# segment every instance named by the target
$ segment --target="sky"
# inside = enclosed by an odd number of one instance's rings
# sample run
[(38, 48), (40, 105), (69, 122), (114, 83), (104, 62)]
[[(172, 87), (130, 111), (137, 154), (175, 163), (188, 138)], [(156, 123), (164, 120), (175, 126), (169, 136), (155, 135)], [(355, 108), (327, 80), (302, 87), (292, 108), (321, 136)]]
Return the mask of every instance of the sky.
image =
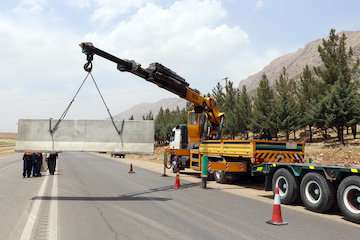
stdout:
[[(360, 1), (310, 0), (295, 1), (281, 0), (17, 0), (1, 0), (0, 7), (0, 131), (15, 132), (17, 120), (21, 118), (45, 119), (58, 117), (71, 99), (86, 74), (82, 68), (85, 61), (85, 56), (78, 45), (81, 42), (92, 42), (95, 46), (121, 58), (134, 60), (144, 67), (153, 62), (159, 62), (175, 71), (189, 82), (191, 86), (206, 94), (225, 76), (237, 84), (243, 79), (260, 70), (275, 58), (303, 47), (308, 42), (326, 36), (331, 28), (335, 28), (339, 31), (348, 30), (360, 31)], [(113, 114), (123, 111), (138, 103), (151, 102), (174, 95), (130, 74), (117, 71), (115, 64), (95, 56), (93, 73)], [(69, 112), (68, 119), (105, 119), (107, 113), (92, 83), (88, 80)]]

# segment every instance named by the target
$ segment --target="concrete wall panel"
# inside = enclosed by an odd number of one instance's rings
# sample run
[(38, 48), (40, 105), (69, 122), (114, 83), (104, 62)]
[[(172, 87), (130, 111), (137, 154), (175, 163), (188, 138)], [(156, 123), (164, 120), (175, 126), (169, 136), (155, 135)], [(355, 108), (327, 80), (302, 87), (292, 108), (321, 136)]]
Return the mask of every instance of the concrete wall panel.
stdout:
[[(29, 150), (36, 151), (87, 151), (91, 152), (108, 151), (119, 151), (127, 153), (141, 153), (148, 154), (153, 153), (154, 147), (154, 121), (149, 120), (141, 121), (132, 120), (124, 121), (123, 132), (120, 137), (115, 130), (110, 120), (63, 120), (59, 126), (58, 130), (53, 134), (53, 139), (49, 131), (50, 120), (40, 119), (20, 119), (18, 122), (18, 131), (16, 143), (16, 151), (25, 151)], [(121, 120), (116, 122), (119, 129), (121, 129), (122, 124)], [(56, 123), (56, 119), (51, 121), (52, 127)]]

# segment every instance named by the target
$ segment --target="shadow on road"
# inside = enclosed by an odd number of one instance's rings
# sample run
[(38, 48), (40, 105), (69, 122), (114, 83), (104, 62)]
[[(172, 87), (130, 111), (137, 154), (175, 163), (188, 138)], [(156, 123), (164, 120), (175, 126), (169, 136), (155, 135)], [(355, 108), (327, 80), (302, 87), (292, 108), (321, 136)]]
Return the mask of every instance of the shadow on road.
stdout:
[(132, 196), (125, 195), (121, 195), (119, 196), (68, 196), (38, 196), (31, 199), (34, 200), (47, 200), (66, 201), (165, 201), (172, 200), (171, 198), (155, 197)]
[[(143, 196), (140, 195), (158, 192), (170, 191), (174, 191), (174, 187), (173, 185), (166, 186), (157, 188), (152, 188), (146, 191), (127, 194), (116, 196), (37, 196), (32, 198), (31, 200), (45, 200), (49, 201), (53, 200), (60, 201), (168, 201), (173, 199), (171, 198), (161, 197)], [(190, 183), (186, 184), (182, 184), (181, 189), (189, 188), (200, 185), (200, 183)], [(175, 190), (176, 192), (180, 190)]]

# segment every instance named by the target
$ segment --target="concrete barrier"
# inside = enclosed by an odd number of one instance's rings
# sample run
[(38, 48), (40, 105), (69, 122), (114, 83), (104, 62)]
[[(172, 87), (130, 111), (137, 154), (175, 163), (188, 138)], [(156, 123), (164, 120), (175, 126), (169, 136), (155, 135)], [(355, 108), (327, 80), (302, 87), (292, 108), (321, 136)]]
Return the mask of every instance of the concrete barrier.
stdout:
[[(110, 120), (63, 120), (56, 131), (52, 136), (49, 131), (50, 123), (48, 119), (20, 119), (18, 122), (18, 130), (15, 150), (19, 152), (29, 151), (27, 150), (45, 152), (56, 151), (60, 152), (65, 151), (109, 152), (116, 151), (127, 153), (136, 153), (151, 154), (154, 150), (154, 121), (150, 120), (139, 121), (135, 120), (124, 121), (122, 136), (118, 135)], [(116, 121), (116, 125), (121, 129), (122, 121)], [(57, 120), (52, 120), (51, 124), (53, 127)]]

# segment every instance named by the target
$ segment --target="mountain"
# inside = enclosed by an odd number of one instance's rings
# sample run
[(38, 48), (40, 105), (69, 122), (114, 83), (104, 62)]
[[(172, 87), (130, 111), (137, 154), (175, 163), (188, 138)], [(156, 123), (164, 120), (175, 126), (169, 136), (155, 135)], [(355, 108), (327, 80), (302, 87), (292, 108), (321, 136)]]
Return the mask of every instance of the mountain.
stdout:
[[(299, 49), (295, 52), (284, 55), (274, 60), (260, 71), (258, 73), (254, 74), (243, 80), (239, 84), (240, 89), (244, 84), (250, 91), (255, 89), (258, 85), (264, 73), (266, 74), (270, 82), (270, 84), (274, 84), (275, 80), (278, 78), (283, 67), (286, 67), (289, 77), (290, 78), (294, 78), (299, 76), (303, 69), (306, 64), (313, 66), (318, 66), (322, 63), (318, 51), (318, 47), (323, 40), (319, 39), (306, 44), (304, 48)], [(341, 32), (340, 34), (344, 33), (347, 37), (347, 47), (351, 46), (354, 51), (354, 55), (360, 57), (360, 31), (348, 31), (346, 32)]]
[(132, 107), (127, 110), (120, 113), (113, 117), (117, 120), (124, 120), (128, 119), (133, 115), (135, 120), (141, 120), (143, 116), (147, 114), (151, 111), (155, 117), (157, 115), (161, 107), (165, 109), (167, 108), (171, 110), (175, 110), (177, 106), (181, 109), (185, 107), (186, 107), (186, 102), (184, 99), (178, 98), (166, 98), (152, 103), (144, 103), (138, 104)]

